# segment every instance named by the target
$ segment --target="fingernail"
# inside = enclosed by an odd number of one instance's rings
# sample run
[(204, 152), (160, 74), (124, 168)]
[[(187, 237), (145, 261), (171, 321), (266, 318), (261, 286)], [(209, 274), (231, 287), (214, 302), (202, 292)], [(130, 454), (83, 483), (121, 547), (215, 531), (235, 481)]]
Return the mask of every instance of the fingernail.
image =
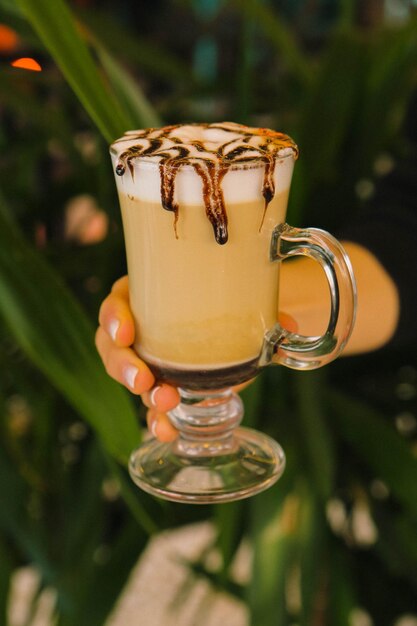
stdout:
[(156, 406), (156, 397), (155, 399), (156, 394), (161, 388), (160, 384), (159, 386), (154, 387), (150, 395), (150, 403), (154, 406)]
[(158, 424), (157, 419), (154, 419), (151, 424), (151, 432), (154, 437), (157, 437), (157, 432), (156, 434)]
[(117, 319), (112, 319), (108, 325), (108, 331), (114, 342), (120, 325), (120, 321)]
[(123, 377), (125, 381), (131, 389), (134, 389), (136, 377), (139, 371), (137, 367), (133, 365), (127, 365), (123, 370)]

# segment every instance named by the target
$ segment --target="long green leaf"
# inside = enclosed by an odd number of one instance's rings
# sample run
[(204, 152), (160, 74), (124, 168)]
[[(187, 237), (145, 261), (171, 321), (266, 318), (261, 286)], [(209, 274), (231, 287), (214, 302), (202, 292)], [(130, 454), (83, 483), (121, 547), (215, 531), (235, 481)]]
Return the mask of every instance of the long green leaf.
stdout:
[(293, 190), (291, 196), (291, 223), (302, 223), (303, 212), (308, 208), (308, 202), (319, 184), (325, 190), (328, 183), (337, 173), (338, 160), (343, 149), (351, 123), (352, 113), (361, 88), (361, 81), (363, 62), (363, 45), (356, 33), (344, 32), (334, 40), (327, 49), (317, 72), (301, 105), (299, 127), (296, 138), (300, 148), (300, 158), (295, 169)]
[[(130, 479), (128, 482), (119, 466), (108, 457), (108, 464), (120, 487), (120, 491), (124, 500), (127, 504), (134, 519), (145, 532), (149, 535), (156, 533), (160, 528), (156, 522), (148, 513), (144, 507), (140, 503), (134, 492), (135, 486)], [(161, 504), (161, 512), (163, 509), (164, 505), (160, 500), (157, 504)]]
[(129, 120), (129, 129), (133, 129), (147, 127), (158, 127), (162, 125), (161, 119), (146, 98), (138, 85), (120, 63), (117, 62), (102, 44), (97, 44), (97, 51), (102, 64), (116, 92)]
[(330, 564), (331, 576), (329, 581), (328, 600), (329, 604), (328, 619), (326, 623), (341, 626), (351, 626), (352, 622), (351, 615), (354, 608), (358, 606), (358, 598), (352, 580), (353, 575), (349, 567), (349, 561), (346, 554), (335, 541), (330, 554)]
[(302, 491), (302, 502), (300, 530), (298, 534), (298, 543), (300, 570), (301, 604), (300, 626), (309, 626), (317, 622), (316, 613), (320, 610), (321, 598), (324, 592), (323, 587), (327, 583), (324, 571), (325, 565), (324, 553), (326, 549), (326, 539), (327, 529), (322, 504), (310, 490), (309, 485)]
[[(108, 617), (113, 613), (115, 605), (140, 554), (146, 546), (147, 536), (138, 531), (137, 524), (130, 518), (125, 524), (112, 530), (112, 543), (109, 550), (108, 561), (102, 564), (97, 564), (86, 572), (74, 572), (72, 579), (71, 597), (76, 599), (73, 606), (73, 612), (69, 619), (62, 622), (67, 626), (102, 626), (114, 620)], [(132, 620), (132, 624), (143, 624), (147, 621), (140, 614)], [(84, 584), (87, 573), (88, 578)]]
[(416, 85), (417, 41), (417, 19), (413, 18), (404, 28), (397, 28), (387, 32), (382, 32), (368, 47), (368, 67), (361, 94), (362, 98), (361, 104), (358, 108), (359, 116), (357, 133), (361, 138), (360, 144), (356, 143), (356, 148), (353, 152), (353, 158), (359, 171), (359, 175), (368, 175), (373, 164), (376, 155), (385, 149), (392, 150), (393, 142), (397, 141), (402, 124), (409, 105), (410, 96), (414, 93)]
[(7, 624), (8, 605), (10, 586), (10, 580), (15, 564), (9, 552), (8, 547), (1, 537), (0, 542), (0, 623)]
[(290, 29), (266, 3), (258, 2), (242, 2), (239, 0), (233, 0), (232, 4), (236, 9), (241, 11), (259, 27), (266, 39), (272, 43), (285, 61), (286, 64), (302, 85), (310, 84), (312, 76), (311, 67), (307, 57), (301, 51), (295, 37)]
[(38, 535), (34, 530), (32, 525), (28, 519), (27, 506), (30, 491), (28, 486), (6, 454), (1, 449), (0, 458), (0, 529), (3, 534), (26, 559), (37, 563), (44, 576), (51, 580), (55, 569), (50, 555), (46, 553)]
[(215, 508), (215, 521), (217, 528), (217, 538), (216, 543), (222, 556), (222, 567), (218, 578), (220, 582), (224, 582), (228, 580), (230, 566), (232, 562), (233, 557), (241, 542), (243, 529), (243, 513), (245, 509), (245, 502), (239, 501), (231, 503), (220, 505)]
[(0, 0), (0, 7), (5, 11), (8, 13), (21, 16), (21, 10), (16, 5), (15, 0)]
[(305, 372), (292, 378), (295, 389), (295, 400), (297, 415), (297, 421), (300, 425), (300, 445), (305, 451), (305, 462), (308, 475), (314, 488), (324, 502), (330, 497), (333, 489), (335, 469), (335, 456), (332, 438), (326, 422), (326, 417), (324, 413), (323, 388), (325, 381), (323, 377), (323, 372)]
[(388, 571), (397, 577), (403, 577), (413, 584), (417, 591), (417, 527), (415, 521), (397, 513), (387, 514), (387, 510), (381, 510), (379, 514), (374, 512), (374, 516), (378, 529), (378, 540), (375, 546), (375, 550), (385, 564)]
[[(220, 573), (220, 580), (223, 581), (227, 580), (229, 567), (233, 557), (240, 544), (244, 530), (244, 516), (248, 504), (244, 501), (239, 501), (234, 503), (224, 504), (215, 507), (214, 512), (214, 518), (217, 529), (217, 546), (221, 552), (223, 563), (223, 568)], [(248, 427), (255, 427), (262, 412), (262, 398), (265, 391), (262, 376), (258, 376), (252, 383), (241, 392), (241, 396), (244, 404), (244, 413), (243, 424)]]
[(94, 331), (78, 304), (59, 277), (37, 252), (28, 246), (18, 231), (6, 217), (6, 209), (0, 209), (0, 311), (16, 340), (27, 355), (62, 393), (67, 399), (96, 430), (108, 452), (117, 459), (126, 462), (129, 453), (139, 440), (139, 431), (131, 403), (121, 387), (109, 379), (95, 350), (93, 341)]
[(251, 513), (251, 536), (253, 541), (254, 557), (252, 578), (248, 590), (248, 602), (251, 615), (251, 624), (266, 626), (286, 626), (287, 622), (286, 595), (286, 580), (296, 555), (296, 536), (299, 520), (299, 500), (297, 494), (292, 489), (292, 470), (290, 462), (283, 477), (276, 485), (265, 492), (257, 496), (250, 501)]
[(196, 80), (192, 70), (192, 65), (179, 57), (178, 53), (170, 47), (161, 47), (159, 40), (150, 34), (149, 38), (138, 37), (135, 23), (128, 24), (124, 21), (115, 20), (112, 12), (100, 9), (96, 6), (90, 9), (86, 8), (74, 9), (78, 18), (82, 21), (83, 25), (87, 26), (101, 42), (105, 42), (106, 47), (114, 58), (121, 59), (131, 67), (135, 68), (145, 75), (153, 80), (158, 79), (168, 80), (170, 83), (182, 88), (184, 85), (196, 87)]
[(329, 396), (330, 405), (333, 410), (333, 418), (336, 422), (341, 436), (353, 446), (356, 452), (369, 467), (374, 471), (376, 476), (382, 479), (387, 485), (396, 499), (401, 502), (407, 511), (417, 520), (417, 459), (404, 439), (391, 427), (387, 423), (385, 418), (363, 403), (345, 395), (331, 390)]
[(129, 122), (125, 117), (118, 101), (102, 78), (84, 40), (81, 36), (74, 20), (64, 0), (16, 0), (19, 6), (38, 34), (62, 71), (66, 79), (95, 123), (108, 142), (112, 141), (124, 133), (129, 127)]

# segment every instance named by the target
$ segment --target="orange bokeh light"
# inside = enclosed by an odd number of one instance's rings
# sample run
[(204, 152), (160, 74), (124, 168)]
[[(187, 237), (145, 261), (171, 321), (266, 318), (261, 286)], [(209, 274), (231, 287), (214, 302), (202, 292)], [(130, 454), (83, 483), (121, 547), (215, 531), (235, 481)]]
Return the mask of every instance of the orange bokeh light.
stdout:
[(18, 58), (10, 64), (14, 67), (28, 70), (33, 71), (42, 71), (42, 69), (40, 65), (35, 59), (31, 58)]
[(17, 47), (19, 42), (19, 38), (17, 34), (13, 29), (8, 26), (4, 24), (0, 24), (0, 53), (9, 53), (14, 51)]

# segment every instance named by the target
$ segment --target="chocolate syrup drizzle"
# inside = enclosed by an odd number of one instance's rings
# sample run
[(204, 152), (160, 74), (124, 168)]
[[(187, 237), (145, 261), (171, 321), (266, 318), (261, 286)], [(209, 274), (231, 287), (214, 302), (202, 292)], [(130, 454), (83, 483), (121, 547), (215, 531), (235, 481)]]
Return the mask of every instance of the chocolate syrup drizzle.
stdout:
[[(179, 208), (174, 199), (176, 177), (180, 168), (185, 165), (191, 165), (202, 180), (204, 202), (206, 214), (212, 225), (217, 243), (224, 244), (228, 241), (228, 223), (221, 182), (228, 170), (237, 164), (247, 163), (249, 168), (252, 164), (260, 163), (264, 164), (264, 172), (262, 193), (265, 203), (260, 230), (263, 223), (267, 208), (275, 193), (274, 174), (275, 164), (280, 152), (285, 148), (291, 148), (295, 160), (298, 156), (298, 148), (291, 138), (284, 134), (262, 128), (252, 128), (228, 122), (213, 124), (195, 124), (196, 128), (215, 129), (235, 133), (239, 133), (239, 137), (223, 143), (215, 149), (208, 148), (206, 141), (190, 140), (186, 142), (175, 133), (185, 125), (172, 125), (157, 129), (153, 128), (127, 133), (112, 145), (117, 145), (127, 141), (138, 140), (138, 144), (131, 146), (119, 155), (115, 171), (118, 176), (123, 176), (128, 168), (133, 179), (134, 175), (133, 159), (140, 157), (154, 157), (158, 158), (161, 182), (161, 199), (163, 208), (174, 213), (174, 224), (175, 234)], [(251, 143), (260, 139), (258, 143)]]

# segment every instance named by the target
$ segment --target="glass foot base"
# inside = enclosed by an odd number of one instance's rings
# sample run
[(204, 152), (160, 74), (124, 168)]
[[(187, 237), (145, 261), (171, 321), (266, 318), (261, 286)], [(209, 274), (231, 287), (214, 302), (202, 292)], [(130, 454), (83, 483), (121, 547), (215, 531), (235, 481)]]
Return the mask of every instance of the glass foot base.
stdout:
[(171, 443), (162, 443), (154, 439), (145, 442), (131, 456), (129, 468), (132, 479), (139, 487), (155, 496), (172, 501), (185, 503), (204, 504), (234, 501), (248, 497), (260, 492), (274, 484), (284, 471), (285, 457), (283, 450), (274, 440), (260, 432), (245, 428), (237, 428), (227, 440), (223, 439), (216, 450), (216, 442), (202, 443), (187, 440), (182, 437)]

